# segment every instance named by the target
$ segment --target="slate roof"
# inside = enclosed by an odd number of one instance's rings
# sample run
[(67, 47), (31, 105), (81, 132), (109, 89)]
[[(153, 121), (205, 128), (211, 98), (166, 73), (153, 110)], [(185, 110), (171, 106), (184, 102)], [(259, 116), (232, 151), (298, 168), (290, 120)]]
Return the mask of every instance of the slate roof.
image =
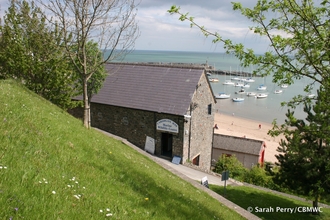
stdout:
[(99, 92), (93, 96), (91, 102), (123, 107), (177, 115), (184, 115), (189, 107), (194, 93), (202, 74), (205, 74), (203, 69), (183, 68), (156, 66), (125, 64), (106, 64), (106, 69), (109, 74), (105, 81), (103, 86)]
[(254, 155), (259, 155), (261, 151), (262, 147), (265, 143), (266, 142), (258, 140), (252, 139), (244, 138), (232, 136), (218, 134), (214, 134), (214, 141), (213, 148), (221, 149), (230, 151), (237, 152)]

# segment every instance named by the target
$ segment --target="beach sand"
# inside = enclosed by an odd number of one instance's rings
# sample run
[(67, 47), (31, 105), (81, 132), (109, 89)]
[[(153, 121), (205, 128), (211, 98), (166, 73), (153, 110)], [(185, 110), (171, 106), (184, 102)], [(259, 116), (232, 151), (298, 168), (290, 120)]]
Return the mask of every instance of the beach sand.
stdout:
[[(277, 160), (275, 156), (278, 152), (276, 150), (279, 145), (279, 142), (283, 136), (281, 136), (274, 138), (268, 135), (268, 131), (272, 128), (272, 125), (265, 123), (237, 117), (234, 115), (227, 115), (219, 113), (216, 113), (214, 123), (218, 125), (218, 129), (214, 129), (214, 132), (220, 134), (242, 137), (265, 141), (266, 145), (265, 156), (265, 162), (276, 162)], [(261, 125), (261, 128), (258, 126)]]

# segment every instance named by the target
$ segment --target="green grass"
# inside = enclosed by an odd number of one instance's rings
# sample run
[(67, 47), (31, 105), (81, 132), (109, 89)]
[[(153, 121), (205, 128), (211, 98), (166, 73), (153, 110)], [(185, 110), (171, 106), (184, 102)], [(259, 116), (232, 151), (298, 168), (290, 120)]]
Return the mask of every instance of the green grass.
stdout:
[[(310, 207), (313, 205), (310, 203), (293, 199), (269, 192), (245, 186), (233, 186), (229, 185), (226, 189), (226, 198), (236, 204), (245, 209), (248, 209), (248, 207), (252, 207), (252, 213), (261, 218), (267, 220), (290, 220), (294, 219), (305, 220), (323, 220), (330, 219), (330, 209), (326, 208), (322, 208), (320, 215), (313, 215), (310, 213), (303, 213), (303, 207)], [(221, 195), (224, 195), (224, 188), (221, 186), (210, 185), (210, 189)], [(296, 209), (296, 213), (290, 213), (290, 210), (278, 209), (281, 208), (291, 208)], [(269, 213), (266, 209), (261, 211), (261, 208), (268, 208)]]
[(200, 219), (243, 219), (239, 214), (221, 204), (206, 193), (194, 187), (119, 141), (110, 138), (92, 129), (88, 130), (83, 127), (81, 122), (60, 109), (12, 81), (0, 81), (0, 144), (0, 219), (80, 219)]

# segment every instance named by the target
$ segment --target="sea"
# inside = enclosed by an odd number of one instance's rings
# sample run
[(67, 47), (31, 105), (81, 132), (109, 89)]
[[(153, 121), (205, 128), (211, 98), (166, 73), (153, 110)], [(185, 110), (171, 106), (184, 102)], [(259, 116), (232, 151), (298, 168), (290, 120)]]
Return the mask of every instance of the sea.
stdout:
[[(272, 75), (265, 77), (252, 77), (256, 81), (250, 84), (250, 88), (244, 89), (248, 92), (258, 92), (257, 87), (262, 84), (266, 86), (267, 90), (261, 92), (269, 95), (265, 98), (260, 98), (250, 97), (245, 94), (239, 95), (234, 93), (241, 88), (230, 85), (223, 85), (223, 82), (236, 76), (211, 73), (211, 78), (215, 78), (219, 80), (218, 82), (211, 82), (211, 86), (214, 94), (224, 92), (231, 95), (230, 99), (217, 99), (217, 102), (215, 106), (217, 112), (221, 114), (232, 115), (239, 117), (266, 123), (271, 123), (275, 120), (280, 124), (285, 123), (286, 115), (288, 108), (280, 104), (283, 102), (287, 102), (297, 95), (308, 95), (304, 91), (304, 87), (311, 82), (308, 78), (304, 79), (298, 80), (293, 84), (284, 89), (272, 82)], [(230, 72), (243, 72), (247, 73), (246, 78), (250, 77), (254, 67), (246, 68), (242, 68), (238, 59), (233, 55), (215, 52), (199, 52), (177, 51), (134, 50), (129, 55), (128, 53), (122, 62), (132, 62), (155, 63), (163, 64), (164, 63), (177, 63), (200, 64), (205, 64), (213, 66), (215, 70), (220, 70)], [(303, 106), (297, 106), (294, 112), (295, 117), (301, 119), (305, 118), (306, 114), (303, 110)], [(242, 102), (233, 102), (232, 98), (241, 97), (246, 99)], [(275, 94), (274, 91), (278, 89), (284, 90), (281, 94)], [(316, 94), (316, 90), (312, 92)]]

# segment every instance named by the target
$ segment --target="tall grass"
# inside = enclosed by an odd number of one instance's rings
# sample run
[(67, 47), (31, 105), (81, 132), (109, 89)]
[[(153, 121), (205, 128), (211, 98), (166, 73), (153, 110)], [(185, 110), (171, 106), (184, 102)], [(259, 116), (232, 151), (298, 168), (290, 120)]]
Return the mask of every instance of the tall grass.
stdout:
[(72, 117), (65, 112), (12, 81), (0, 81), (0, 200), (0, 219), (103, 219), (107, 218), (118, 219), (243, 219), (240, 215), (224, 206), (204, 192), (194, 187), (119, 141), (110, 138), (92, 129), (85, 129), (80, 121)]

